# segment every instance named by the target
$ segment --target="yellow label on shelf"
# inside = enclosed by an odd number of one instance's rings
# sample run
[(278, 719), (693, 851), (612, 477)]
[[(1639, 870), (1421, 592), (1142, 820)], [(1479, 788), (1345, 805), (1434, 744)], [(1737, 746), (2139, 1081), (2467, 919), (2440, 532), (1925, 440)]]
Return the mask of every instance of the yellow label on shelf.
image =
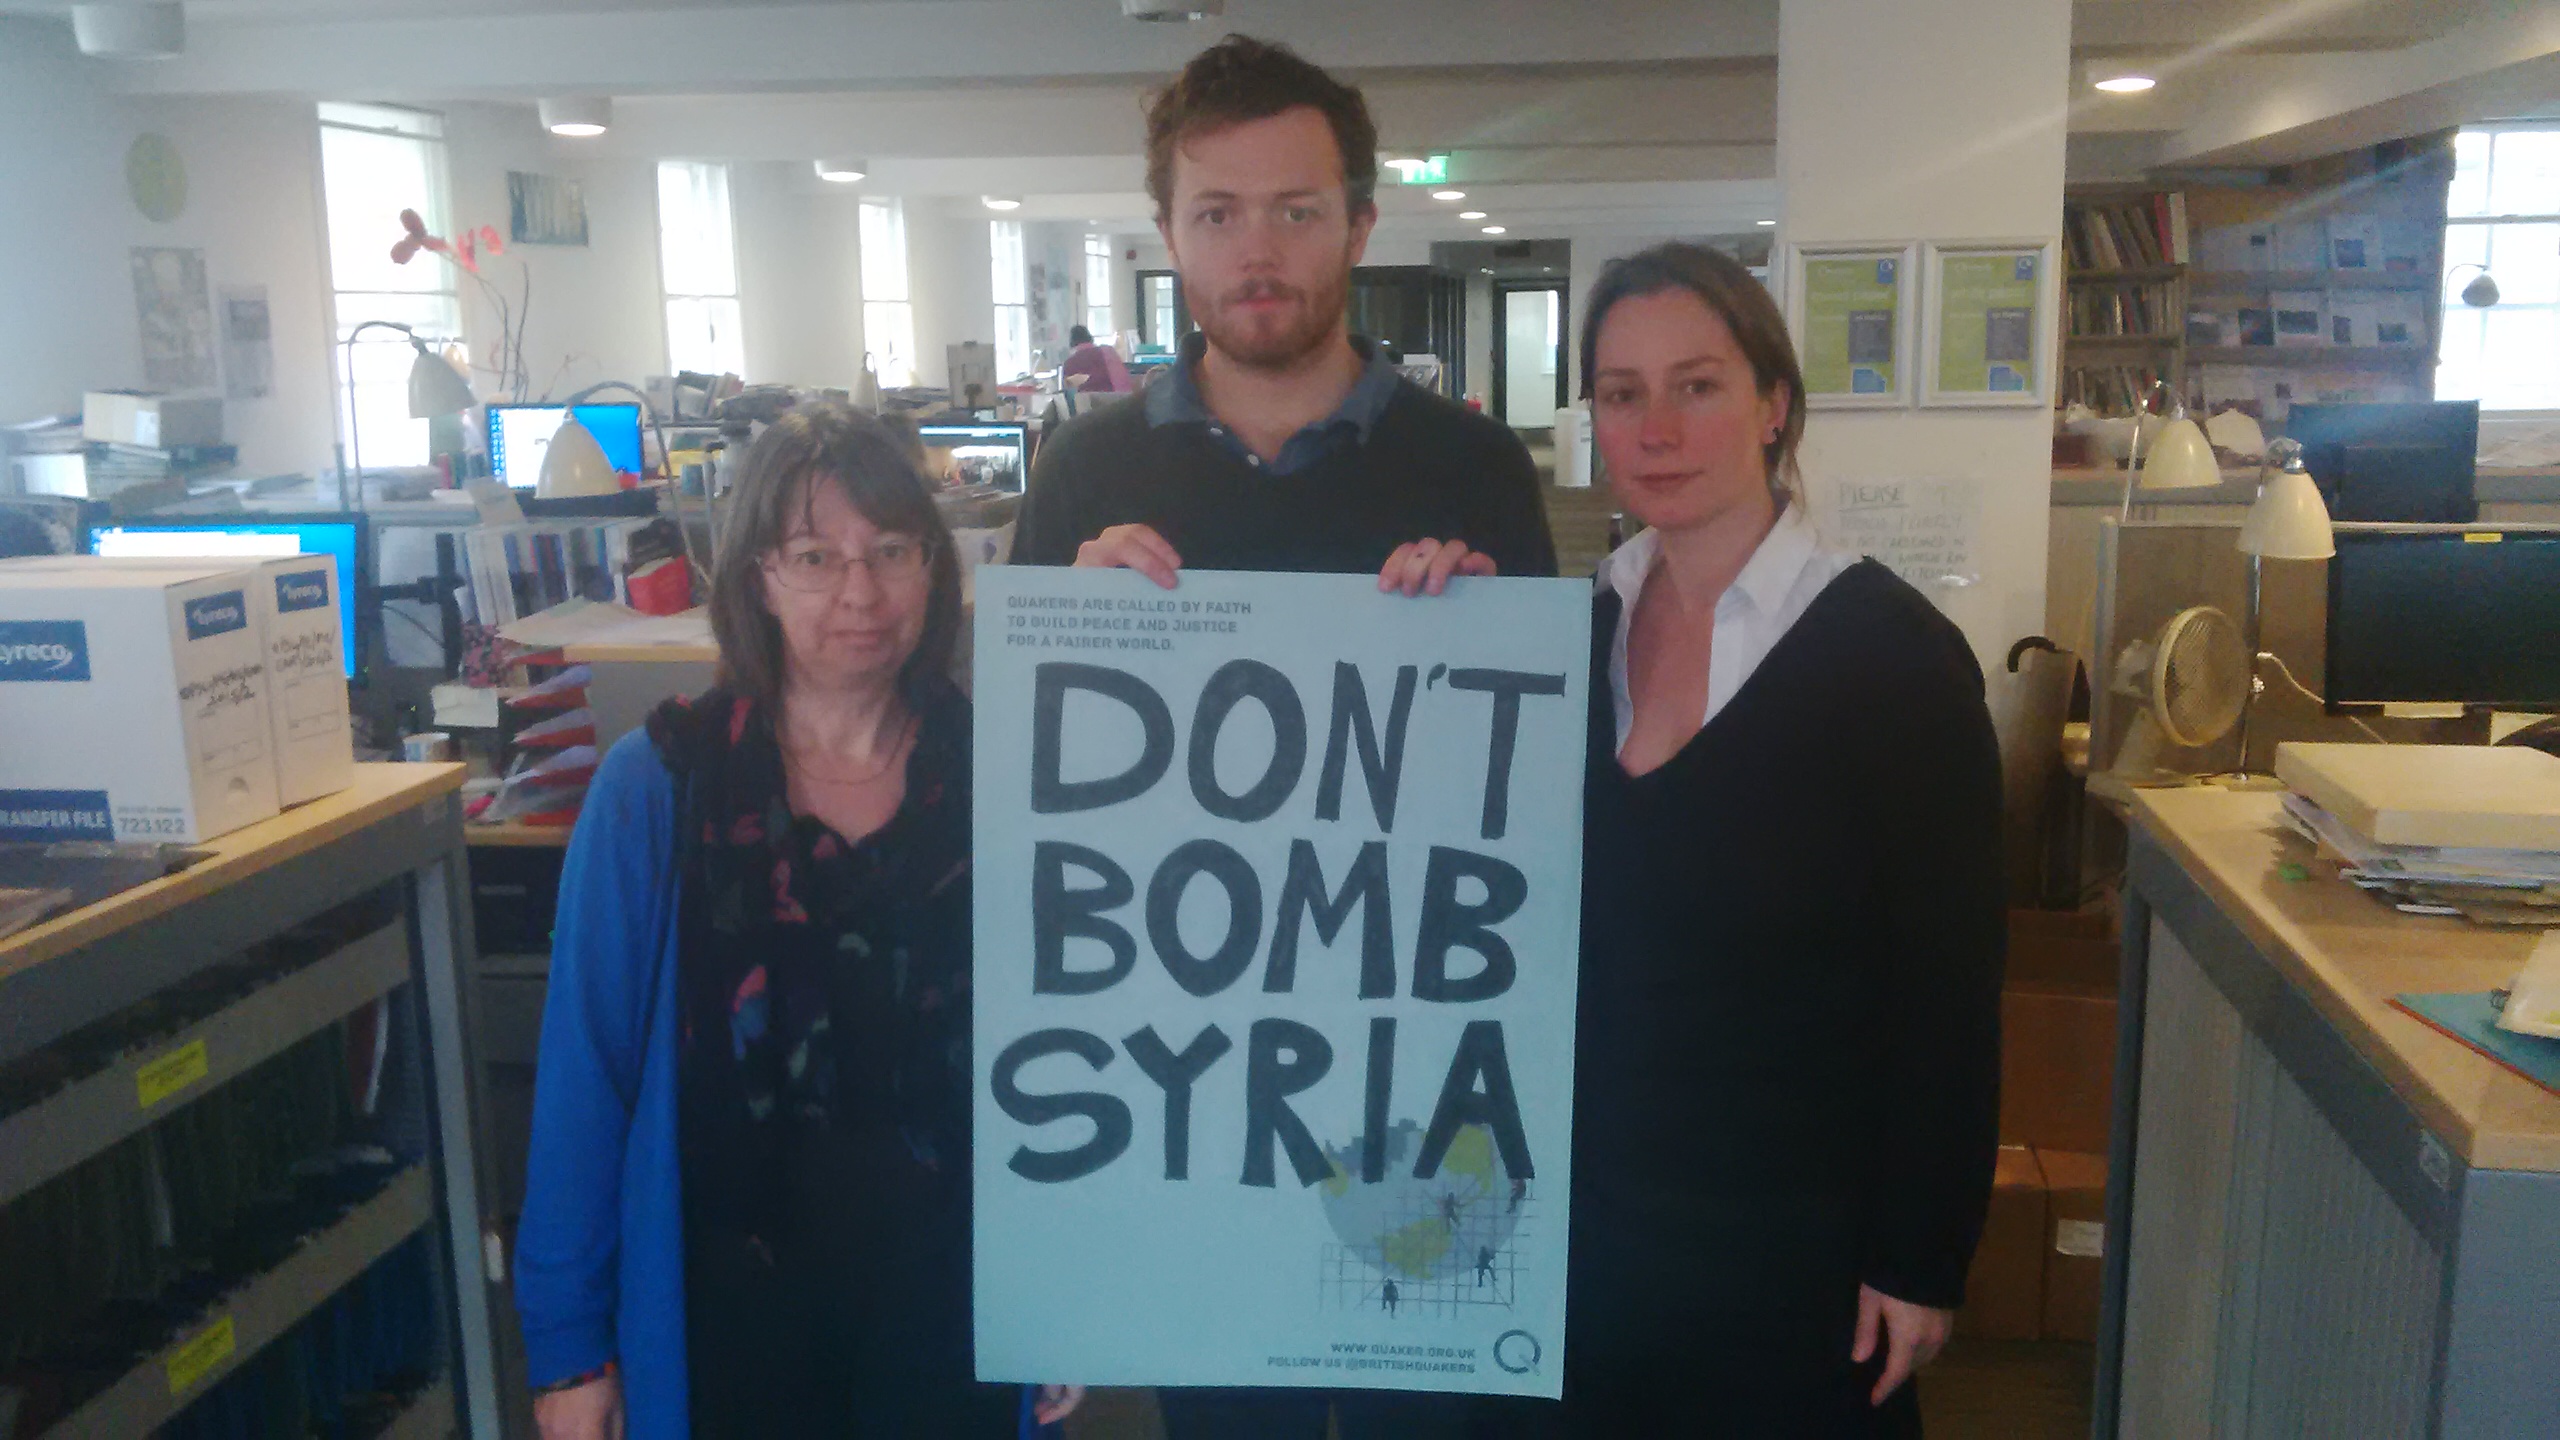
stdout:
[(188, 1341), (168, 1357), (166, 1365), (170, 1391), (173, 1396), (182, 1394), (235, 1353), (237, 1347), (234, 1320), (226, 1315)]
[(2480, 544), (2502, 543), (2503, 538), (2502, 532), (2466, 532), (2463, 537), (2465, 543)]
[(142, 1065), (136, 1073), (139, 1103), (142, 1108), (150, 1108), (191, 1085), (205, 1079), (210, 1070), (206, 1042), (200, 1038)]

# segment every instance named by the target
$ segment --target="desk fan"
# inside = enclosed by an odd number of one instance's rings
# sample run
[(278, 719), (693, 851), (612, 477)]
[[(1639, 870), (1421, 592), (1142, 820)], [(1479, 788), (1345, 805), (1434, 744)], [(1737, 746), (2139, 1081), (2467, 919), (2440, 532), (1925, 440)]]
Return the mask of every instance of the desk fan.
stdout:
[(2133, 641), (2117, 656), (2110, 686), (2116, 693), (2142, 702), (2118, 747), (2106, 778), (2124, 788), (2183, 784), (2193, 777), (2161, 763), (2169, 746), (2196, 749), (2214, 744), (2238, 723), (2248, 699), (2251, 679), (2247, 651), (2234, 620), (2211, 606), (2193, 606), (2174, 615), (2156, 635)]

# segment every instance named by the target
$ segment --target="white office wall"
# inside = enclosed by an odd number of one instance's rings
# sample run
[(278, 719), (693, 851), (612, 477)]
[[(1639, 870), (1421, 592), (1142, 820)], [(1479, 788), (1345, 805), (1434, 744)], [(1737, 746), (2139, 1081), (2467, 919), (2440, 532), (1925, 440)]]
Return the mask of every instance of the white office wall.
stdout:
[[(532, 282), (524, 348), (530, 380), (529, 398), (555, 397), (607, 378), (635, 384), (666, 371), (664, 320), (658, 269), (655, 165), (645, 160), (589, 159), (543, 132), (531, 105), (453, 103), (427, 106), (445, 117), (455, 227), (493, 225), (504, 237), (509, 230), (509, 170), (573, 179), (579, 183), (587, 212), (589, 242), (586, 246), (510, 245), (504, 258), (483, 265), (483, 273), (515, 298), (526, 278)], [(475, 286), (465, 286), (465, 324), (476, 358), (495, 353), (497, 312)], [(479, 374), (474, 387), (485, 396), (496, 397), (491, 375)]]
[(948, 384), (947, 345), (970, 341), (994, 343), (990, 213), (974, 203), (911, 198), (905, 202), (911, 293), (915, 310), (919, 385), (938, 387)]
[[(269, 99), (130, 99), (107, 92), (101, 64), (78, 57), (65, 27), (50, 19), (0, 18), (0, 197), (0, 339), (0, 423), (77, 410), (85, 390), (141, 386), (143, 378), (129, 251), (140, 245), (203, 249), (210, 297), (217, 308), (225, 284), (264, 284), (269, 297), (274, 357), (270, 395), (225, 402), (226, 438), (240, 447), (240, 473), (320, 472), (330, 464), (333, 427), (318, 218), (316, 138), (308, 105)], [(135, 137), (149, 130), (171, 140), (188, 174), (188, 203), (172, 221), (151, 222), (134, 207), (125, 191), (124, 156)]]
[(731, 199), (740, 275), (742, 322), (748, 382), (852, 389), (862, 370), (864, 356), (859, 236), (859, 195), (855, 188), (820, 182), (807, 162), (742, 162), (731, 166)]
[[(2059, 230), (2070, 78), (2070, 9), (2063, 6), (2019, 6), (2004, 0), (1941, 0), (1928, 6), (1881, 6), (1862, 0), (1781, 0), (1778, 121), (1781, 238), (1788, 242), (2050, 238)], [(1979, 486), (1981, 510), (1974, 546), (1976, 583), (1932, 596), (1965, 631), (1989, 675), (2011, 641), (2043, 628), (2050, 475), (2050, 411), (2041, 405), (2008, 408), (1817, 411), (1810, 416), (1801, 460), (1819, 514), (1824, 496), (1844, 480), (1955, 479)]]

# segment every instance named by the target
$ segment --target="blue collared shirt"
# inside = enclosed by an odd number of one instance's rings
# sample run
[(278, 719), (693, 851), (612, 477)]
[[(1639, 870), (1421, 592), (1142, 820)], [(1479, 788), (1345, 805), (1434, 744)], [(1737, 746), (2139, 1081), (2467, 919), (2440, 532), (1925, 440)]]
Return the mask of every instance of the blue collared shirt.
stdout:
[(1145, 415), (1150, 428), (1179, 423), (1205, 425), (1212, 436), (1257, 470), (1282, 478), (1309, 468), (1342, 443), (1364, 444), (1393, 397), (1401, 373), (1379, 346), (1358, 336), (1351, 343), (1365, 359), (1364, 371), (1338, 407), (1329, 417), (1302, 428), (1284, 443), (1275, 460), (1265, 461), (1205, 406), (1194, 373), (1206, 349), (1206, 335), (1196, 331), (1182, 339), (1177, 363), (1165, 367), (1149, 381), (1144, 394)]

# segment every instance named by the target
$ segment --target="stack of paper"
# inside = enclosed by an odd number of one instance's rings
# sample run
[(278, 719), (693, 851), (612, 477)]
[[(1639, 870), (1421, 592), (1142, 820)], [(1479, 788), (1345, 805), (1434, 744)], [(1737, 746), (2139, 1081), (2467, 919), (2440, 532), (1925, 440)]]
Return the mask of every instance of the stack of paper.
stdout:
[(2298, 792), (2283, 796), (2286, 823), (2315, 844), (2324, 858), (2338, 865), (2342, 877), (2411, 913), (2465, 916), (2478, 922), (2503, 925), (2560, 926), (2560, 851), (2478, 848), (2386, 843), (2370, 840)]

